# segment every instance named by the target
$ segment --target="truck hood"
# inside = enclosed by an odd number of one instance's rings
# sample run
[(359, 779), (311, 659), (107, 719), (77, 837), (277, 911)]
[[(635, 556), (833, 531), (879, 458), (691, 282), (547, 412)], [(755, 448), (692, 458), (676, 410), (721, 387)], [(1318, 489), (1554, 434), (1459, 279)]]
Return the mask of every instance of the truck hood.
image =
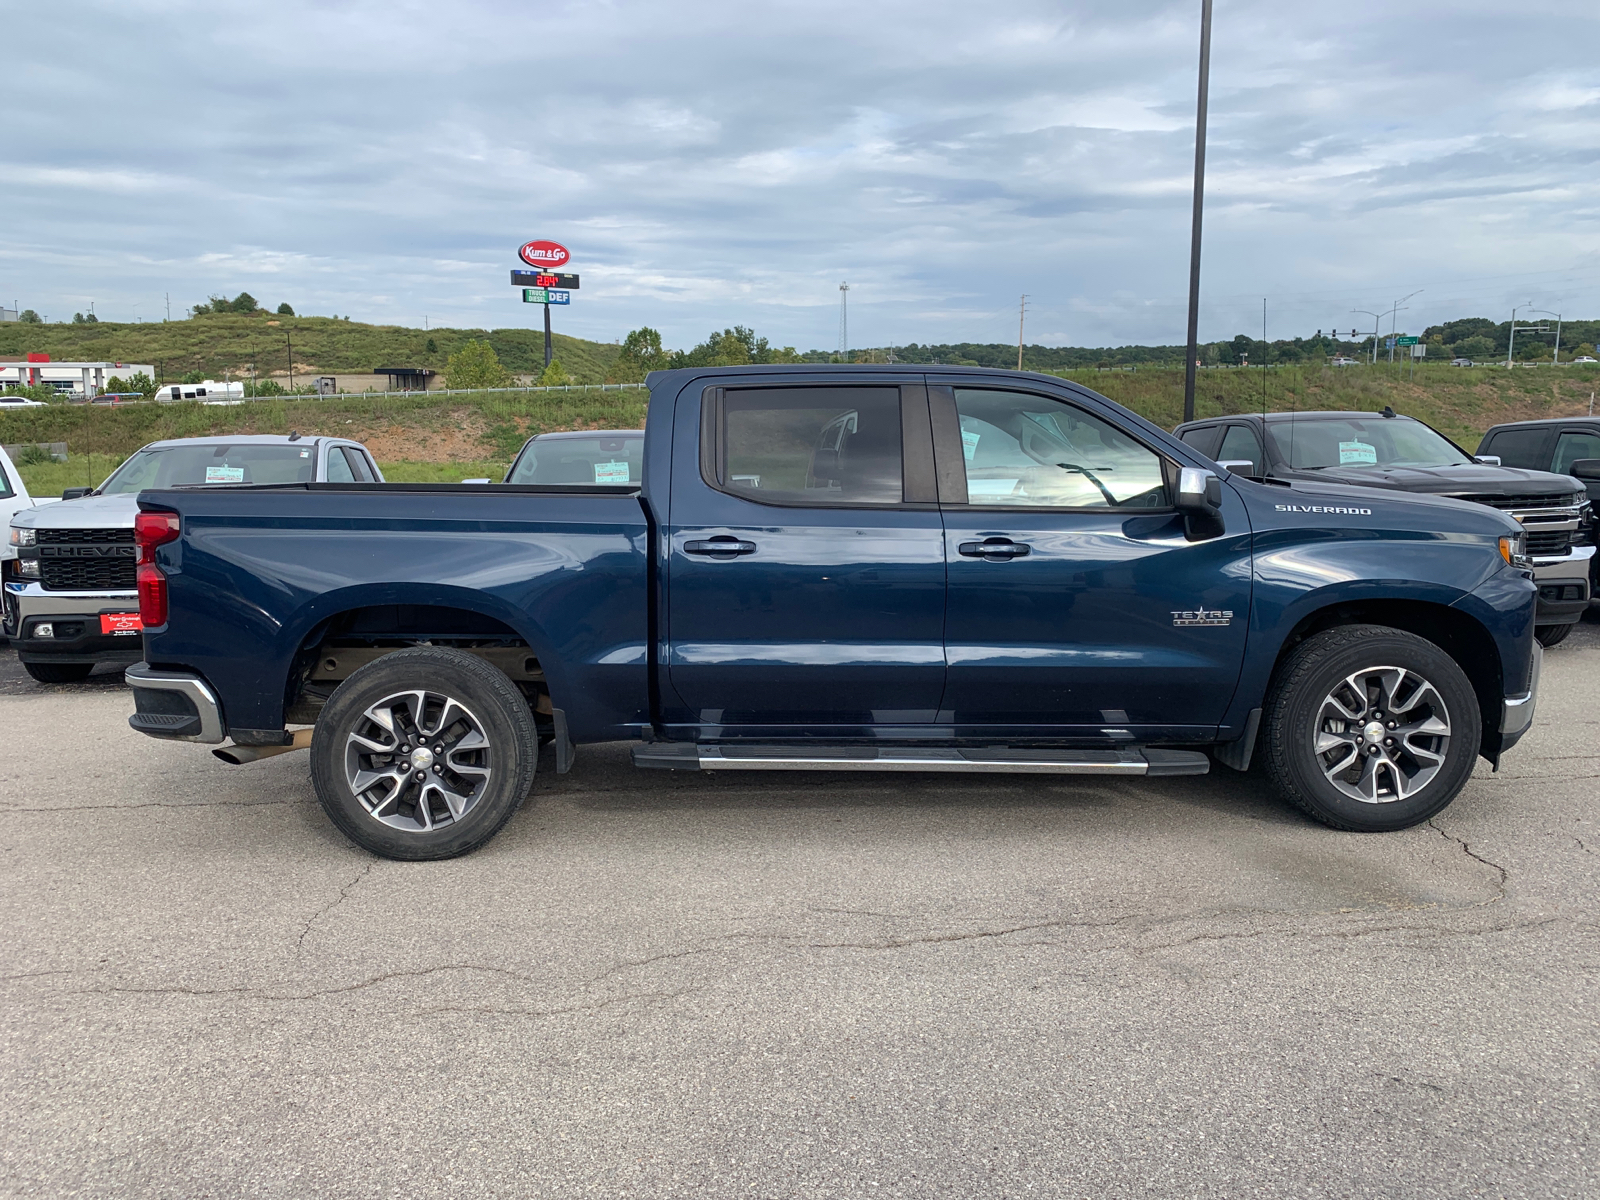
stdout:
[(1450, 467), (1328, 468), (1314, 472), (1294, 471), (1290, 475), (1297, 484), (1316, 482), (1435, 495), (1465, 495), (1493, 497), (1569, 495), (1584, 490), (1583, 485), (1574, 478), (1549, 472), (1501, 467), (1485, 463)]
[(111, 495), (87, 496), (72, 500), (45, 504), (18, 512), (11, 522), (14, 526), (42, 529), (85, 528), (132, 528), (138, 509), (138, 493), (124, 493)]
[(1288, 487), (1268, 485), (1269, 498), (1276, 504), (1310, 505), (1339, 507), (1366, 504), (1382, 505), (1383, 511), (1416, 513), (1414, 528), (1425, 528), (1435, 524), (1438, 528), (1480, 531), (1493, 536), (1518, 532), (1523, 528), (1513, 517), (1491, 506), (1436, 493), (1403, 491), (1397, 488), (1352, 486), (1333, 481), (1307, 482), (1296, 479)]

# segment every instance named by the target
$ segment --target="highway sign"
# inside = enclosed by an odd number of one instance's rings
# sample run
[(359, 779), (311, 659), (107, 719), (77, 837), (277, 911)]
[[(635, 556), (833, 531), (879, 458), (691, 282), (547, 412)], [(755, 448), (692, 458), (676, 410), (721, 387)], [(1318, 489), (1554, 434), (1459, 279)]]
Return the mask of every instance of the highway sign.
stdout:
[(580, 276), (576, 274), (535, 271), (511, 270), (510, 274), (512, 285), (522, 287), (537, 287), (546, 288), (553, 287), (570, 290), (578, 290)]
[(522, 245), (519, 250), (519, 257), (530, 266), (551, 270), (566, 265), (570, 258), (570, 252), (561, 244), (545, 240), (535, 240)]
[(1419, 344), (1420, 338), (1416, 336), (1400, 336), (1394, 339), (1394, 344), (1400, 346), (1413, 346)]
[(537, 303), (563, 305), (569, 305), (571, 300), (570, 291), (541, 288), (524, 288), (523, 293), (523, 301), (527, 303)]

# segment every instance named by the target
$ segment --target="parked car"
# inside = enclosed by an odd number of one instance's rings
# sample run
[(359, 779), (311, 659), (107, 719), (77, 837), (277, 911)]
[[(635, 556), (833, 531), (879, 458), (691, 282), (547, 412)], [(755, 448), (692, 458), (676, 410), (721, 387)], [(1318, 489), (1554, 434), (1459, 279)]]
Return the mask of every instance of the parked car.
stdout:
[(1536, 623), (1539, 642), (1550, 647), (1563, 640), (1588, 606), (1595, 548), (1585, 534), (1589, 513), (1582, 483), (1568, 475), (1511, 467), (1476, 458), (1428, 425), (1385, 409), (1382, 413), (1330, 412), (1251, 414), (1214, 418), (1179, 426), (1175, 432), (1184, 441), (1230, 469), (1256, 478), (1288, 482), (1316, 481), (1454, 497), (1502, 510), (1518, 521), (1527, 533), (1527, 550), (1540, 591)]
[[(37, 502), (30, 495), (20, 474), (4, 448), (0, 446), (0, 515), (9, 527), (11, 519), (18, 513), (34, 507)], [(8, 591), (0, 594), (0, 645), (9, 641), (9, 631), (14, 623), (12, 617), (15, 602)], [(11, 568), (7, 560), (16, 559), (16, 550), (8, 543), (0, 546), (0, 576), (8, 574)]]
[(641, 480), (645, 439), (643, 430), (609, 431), (567, 431), (537, 435), (526, 442), (507, 471), (504, 482), (522, 484), (637, 484)]
[(140, 656), (134, 532), (138, 493), (148, 487), (314, 482), (345, 484), (383, 482), (366, 448), (354, 441), (294, 435), (211, 437), (154, 442), (131, 455), (99, 488), (73, 488), (64, 493), (64, 502), (20, 512), (10, 519), (10, 547), (17, 560), (6, 565), (4, 633), (11, 638), (26, 672), (41, 682), (64, 683), (85, 680), (99, 662), (136, 662)]
[(1598, 360), (1594, 357), (1585, 355), (1576, 357), (1571, 361), (1575, 364), (1595, 364)]
[(1228, 474), (1185, 443), (1090, 390), (1055, 377), (987, 369), (805, 366), (683, 369), (653, 373), (639, 481), (560, 484), (208, 487), (142, 492), (137, 527), (145, 662), (128, 669), (139, 732), (215, 745), (233, 763), (309, 746), (315, 791), (336, 826), (369, 851), (397, 859), (443, 858), (481, 846), (528, 796), (541, 739), (552, 740), (558, 774), (581, 743), (633, 739), (636, 766), (688, 770), (800, 770), (1122, 775), (1202, 774), (1214, 760), (1243, 771), (1259, 750), (1280, 793), (1318, 819), (1344, 829), (1391, 830), (1423, 822), (1457, 795), (1479, 754), (1496, 762), (1530, 727), (1541, 653), (1532, 635), (1535, 594), (1516, 521), (1486, 505), (1313, 481), (1284, 487)]
[(1471, 367), (1475, 365), (1473, 361), (1469, 358), (1461, 357), (1451, 359), (1450, 365), (1456, 367)]
[(14, 393), (12, 394), (0, 394), (0, 407), (9, 408), (44, 407), (48, 406), (44, 402), (35, 400)]
[[(1574, 477), (1585, 486), (1590, 502), (1589, 541), (1595, 541), (1600, 531), (1594, 517), (1596, 505), (1600, 505), (1600, 415), (1503, 423), (1492, 427), (1486, 432), (1479, 446), (1479, 455), (1492, 456), (1506, 466), (1548, 471)], [(1590, 567), (1590, 606), (1600, 605), (1600, 552), (1596, 552)]]

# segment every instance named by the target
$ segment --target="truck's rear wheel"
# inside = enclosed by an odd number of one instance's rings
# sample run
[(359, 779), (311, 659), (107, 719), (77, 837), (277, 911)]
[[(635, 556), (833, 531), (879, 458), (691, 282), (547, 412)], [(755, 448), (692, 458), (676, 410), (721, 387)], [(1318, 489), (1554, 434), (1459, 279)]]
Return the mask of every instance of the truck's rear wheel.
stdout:
[(1387, 832), (1419, 824), (1449, 805), (1470, 777), (1480, 740), (1480, 712), (1475, 691), (1457, 663), (1437, 646), (1413, 634), (1381, 626), (1357, 625), (1336, 628), (1305, 640), (1282, 665), (1264, 707), (1264, 765), (1279, 793), (1316, 819), (1338, 829)]
[(496, 835), (530, 790), (537, 759), (537, 730), (526, 699), (502, 672), (473, 655), (423, 646), (386, 655), (353, 673), (330, 698), (317, 720), (311, 751), (313, 780), (320, 803), (337, 826), (361, 847), (386, 858), (409, 860), (445, 859), (471, 851)]
[(70, 683), (81, 682), (87, 679), (94, 669), (94, 663), (45, 663), (24, 661), (22, 664), (26, 672), (35, 680), (44, 683)]

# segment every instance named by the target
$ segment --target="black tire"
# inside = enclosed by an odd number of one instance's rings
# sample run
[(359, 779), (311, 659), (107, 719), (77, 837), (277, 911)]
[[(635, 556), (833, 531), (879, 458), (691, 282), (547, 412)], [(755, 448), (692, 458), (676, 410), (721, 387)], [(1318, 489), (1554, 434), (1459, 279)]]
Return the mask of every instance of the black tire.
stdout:
[[(1264, 767), (1279, 794), (1318, 821), (1335, 828), (1366, 832), (1398, 831), (1422, 823), (1446, 807), (1465, 785), (1473, 769), (1481, 738), (1481, 716), (1476, 694), (1460, 666), (1438, 646), (1413, 634), (1382, 626), (1350, 625), (1327, 631), (1300, 643), (1279, 667), (1264, 707), (1262, 736)], [(1394, 712), (1383, 712), (1386, 689)], [(1343, 718), (1345, 712), (1357, 713), (1356, 721)]]
[[(318, 717), (310, 753), (313, 782), (321, 805), (335, 824), (359, 846), (385, 858), (413, 861), (451, 858), (478, 848), (498, 833), (530, 792), (537, 763), (538, 733), (527, 701), (505, 674), (473, 655), (441, 648), (419, 647), (387, 654), (353, 673), (334, 693)], [(387, 704), (409, 693), (422, 693), (423, 701)], [(389, 733), (372, 715), (374, 710), (388, 722)], [(389, 747), (397, 752), (369, 752), (368, 747)], [(354, 788), (365, 779), (367, 787), (359, 797)]]
[(24, 661), (22, 664), (26, 672), (35, 680), (44, 683), (56, 684), (81, 682), (87, 679), (94, 669), (94, 663), (45, 663)]
[(1547, 648), (1557, 645), (1566, 639), (1571, 632), (1575, 623), (1570, 624), (1537, 626), (1535, 630), (1535, 637), (1540, 644)]

